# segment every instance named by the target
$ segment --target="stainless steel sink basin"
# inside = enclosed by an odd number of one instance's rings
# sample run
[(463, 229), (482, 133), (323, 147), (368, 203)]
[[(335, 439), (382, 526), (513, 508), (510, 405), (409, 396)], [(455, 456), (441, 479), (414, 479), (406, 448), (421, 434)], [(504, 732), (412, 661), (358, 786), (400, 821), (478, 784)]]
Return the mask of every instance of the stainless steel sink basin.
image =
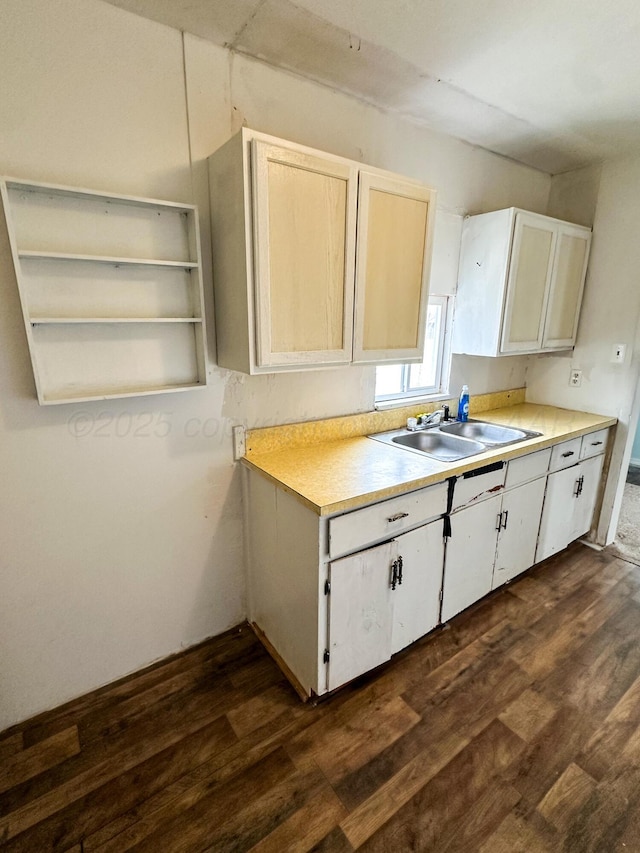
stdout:
[(489, 449), (517, 443), (541, 435), (541, 433), (487, 422), (471, 420), (466, 422), (453, 422), (430, 426), (424, 430), (414, 431), (403, 429), (368, 436), (369, 438), (400, 447), (429, 457), (442, 462), (451, 462), (482, 453)]
[(441, 461), (454, 461), (483, 452), (486, 446), (477, 441), (460, 438), (455, 435), (450, 435), (438, 430), (431, 431), (423, 431), (411, 432), (393, 437), (391, 441), (395, 444), (421, 451)]
[(477, 421), (468, 421), (440, 425), (439, 430), (446, 434), (468, 438), (481, 442), (485, 445), (493, 447), (525, 440), (541, 434), (517, 428), (504, 426), (487, 422)]

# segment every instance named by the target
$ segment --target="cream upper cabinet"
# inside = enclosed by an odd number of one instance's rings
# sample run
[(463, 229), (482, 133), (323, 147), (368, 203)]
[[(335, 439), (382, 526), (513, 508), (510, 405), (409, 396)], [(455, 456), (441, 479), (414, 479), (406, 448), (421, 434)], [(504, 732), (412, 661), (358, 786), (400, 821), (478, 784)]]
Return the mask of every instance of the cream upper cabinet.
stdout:
[(489, 356), (548, 351), (572, 347), (575, 342), (591, 238), (590, 229), (537, 214), (512, 208), (471, 217), (466, 220), (463, 233), (456, 310), (453, 333), (453, 352)]
[(396, 177), (389, 177), (362, 170), (359, 177), (354, 358), (354, 362), (375, 362), (422, 359), (428, 295), (434, 196), (434, 191)]
[(360, 167), (358, 163), (244, 129), (209, 158), (212, 219), (212, 240), (218, 365), (248, 373), (267, 373), (363, 362), (418, 361), (422, 358), (436, 192), (390, 173)]

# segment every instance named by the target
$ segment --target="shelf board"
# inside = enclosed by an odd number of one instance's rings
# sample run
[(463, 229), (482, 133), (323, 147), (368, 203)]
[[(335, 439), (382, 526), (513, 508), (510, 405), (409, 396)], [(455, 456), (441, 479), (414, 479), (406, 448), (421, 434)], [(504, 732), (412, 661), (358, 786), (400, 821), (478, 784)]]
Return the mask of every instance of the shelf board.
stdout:
[(101, 317), (57, 317), (53, 318), (49, 317), (31, 317), (30, 322), (32, 326), (39, 325), (59, 325), (82, 324), (137, 324), (160, 323), (190, 323), (195, 324), (202, 323), (202, 318), (188, 317)]
[(129, 397), (148, 396), (163, 393), (170, 393), (207, 388), (206, 382), (189, 383), (172, 385), (161, 385), (150, 387), (143, 387), (125, 391), (105, 389), (89, 393), (85, 392), (76, 396), (45, 394), (41, 401), (41, 405), (54, 405), (74, 403), (80, 403)]
[(196, 205), (178, 203), (165, 200), (103, 192), (84, 188), (73, 188), (56, 184), (38, 182), (4, 176), (3, 180), (9, 189), (49, 195), (57, 195), (69, 198), (100, 200), (112, 204), (125, 204), (142, 207), (158, 208), (187, 213), (197, 210)]
[(27, 250), (19, 250), (18, 254), (21, 259), (76, 261), (92, 262), (117, 266), (145, 266), (179, 268), (189, 270), (198, 268), (198, 263), (190, 261), (180, 261), (153, 259), (140, 259), (134, 258), (90, 255), (66, 253), (47, 252)]

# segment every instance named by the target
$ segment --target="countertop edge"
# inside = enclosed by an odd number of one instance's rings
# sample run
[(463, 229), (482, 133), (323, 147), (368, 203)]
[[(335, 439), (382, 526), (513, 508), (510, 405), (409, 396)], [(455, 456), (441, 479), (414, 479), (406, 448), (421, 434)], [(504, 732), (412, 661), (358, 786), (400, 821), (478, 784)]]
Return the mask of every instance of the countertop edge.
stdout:
[[(617, 425), (617, 418), (576, 411), (574, 413), (593, 418), (591, 425), (572, 429), (550, 436), (542, 435), (514, 445), (486, 451), (475, 456), (446, 465), (443, 469), (415, 478), (401, 480), (396, 484), (354, 495), (343, 500), (324, 504), (318, 504), (273, 474), (268, 469), (269, 460), (289, 451), (283, 450), (245, 456), (240, 460), (246, 467), (259, 473), (275, 485), (292, 495), (320, 517), (327, 517), (367, 506), (376, 502), (408, 493), (444, 481), (449, 478), (497, 461), (506, 461), (606, 428)], [(360, 439), (371, 440), (364, 436), (317, 444), (318, 450)], [(403, 454), (411, 451), (386, 445), (391, 452)], [(489, 419), (493, 418), (493, 412), (481, 413)], [(575, 410), (557, 409), (570, 414)], [(497, 415), (504, 410), (495, 410)]]

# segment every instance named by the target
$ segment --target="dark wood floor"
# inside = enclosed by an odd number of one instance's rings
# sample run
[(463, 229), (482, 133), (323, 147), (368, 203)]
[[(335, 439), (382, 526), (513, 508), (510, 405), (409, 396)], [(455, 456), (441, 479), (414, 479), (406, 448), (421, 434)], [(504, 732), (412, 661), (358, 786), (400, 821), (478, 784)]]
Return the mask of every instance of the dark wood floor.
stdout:
[(460, 616), (377, 671), (315, 706), (302, 704), (246, 626), (0, 735), (0, 848), (4, 851), (155, 851), (351, 851), (481, 851), (485, 853), (536, 853), (540, 851), (640, 851), (640, 567), (577, 545)]

